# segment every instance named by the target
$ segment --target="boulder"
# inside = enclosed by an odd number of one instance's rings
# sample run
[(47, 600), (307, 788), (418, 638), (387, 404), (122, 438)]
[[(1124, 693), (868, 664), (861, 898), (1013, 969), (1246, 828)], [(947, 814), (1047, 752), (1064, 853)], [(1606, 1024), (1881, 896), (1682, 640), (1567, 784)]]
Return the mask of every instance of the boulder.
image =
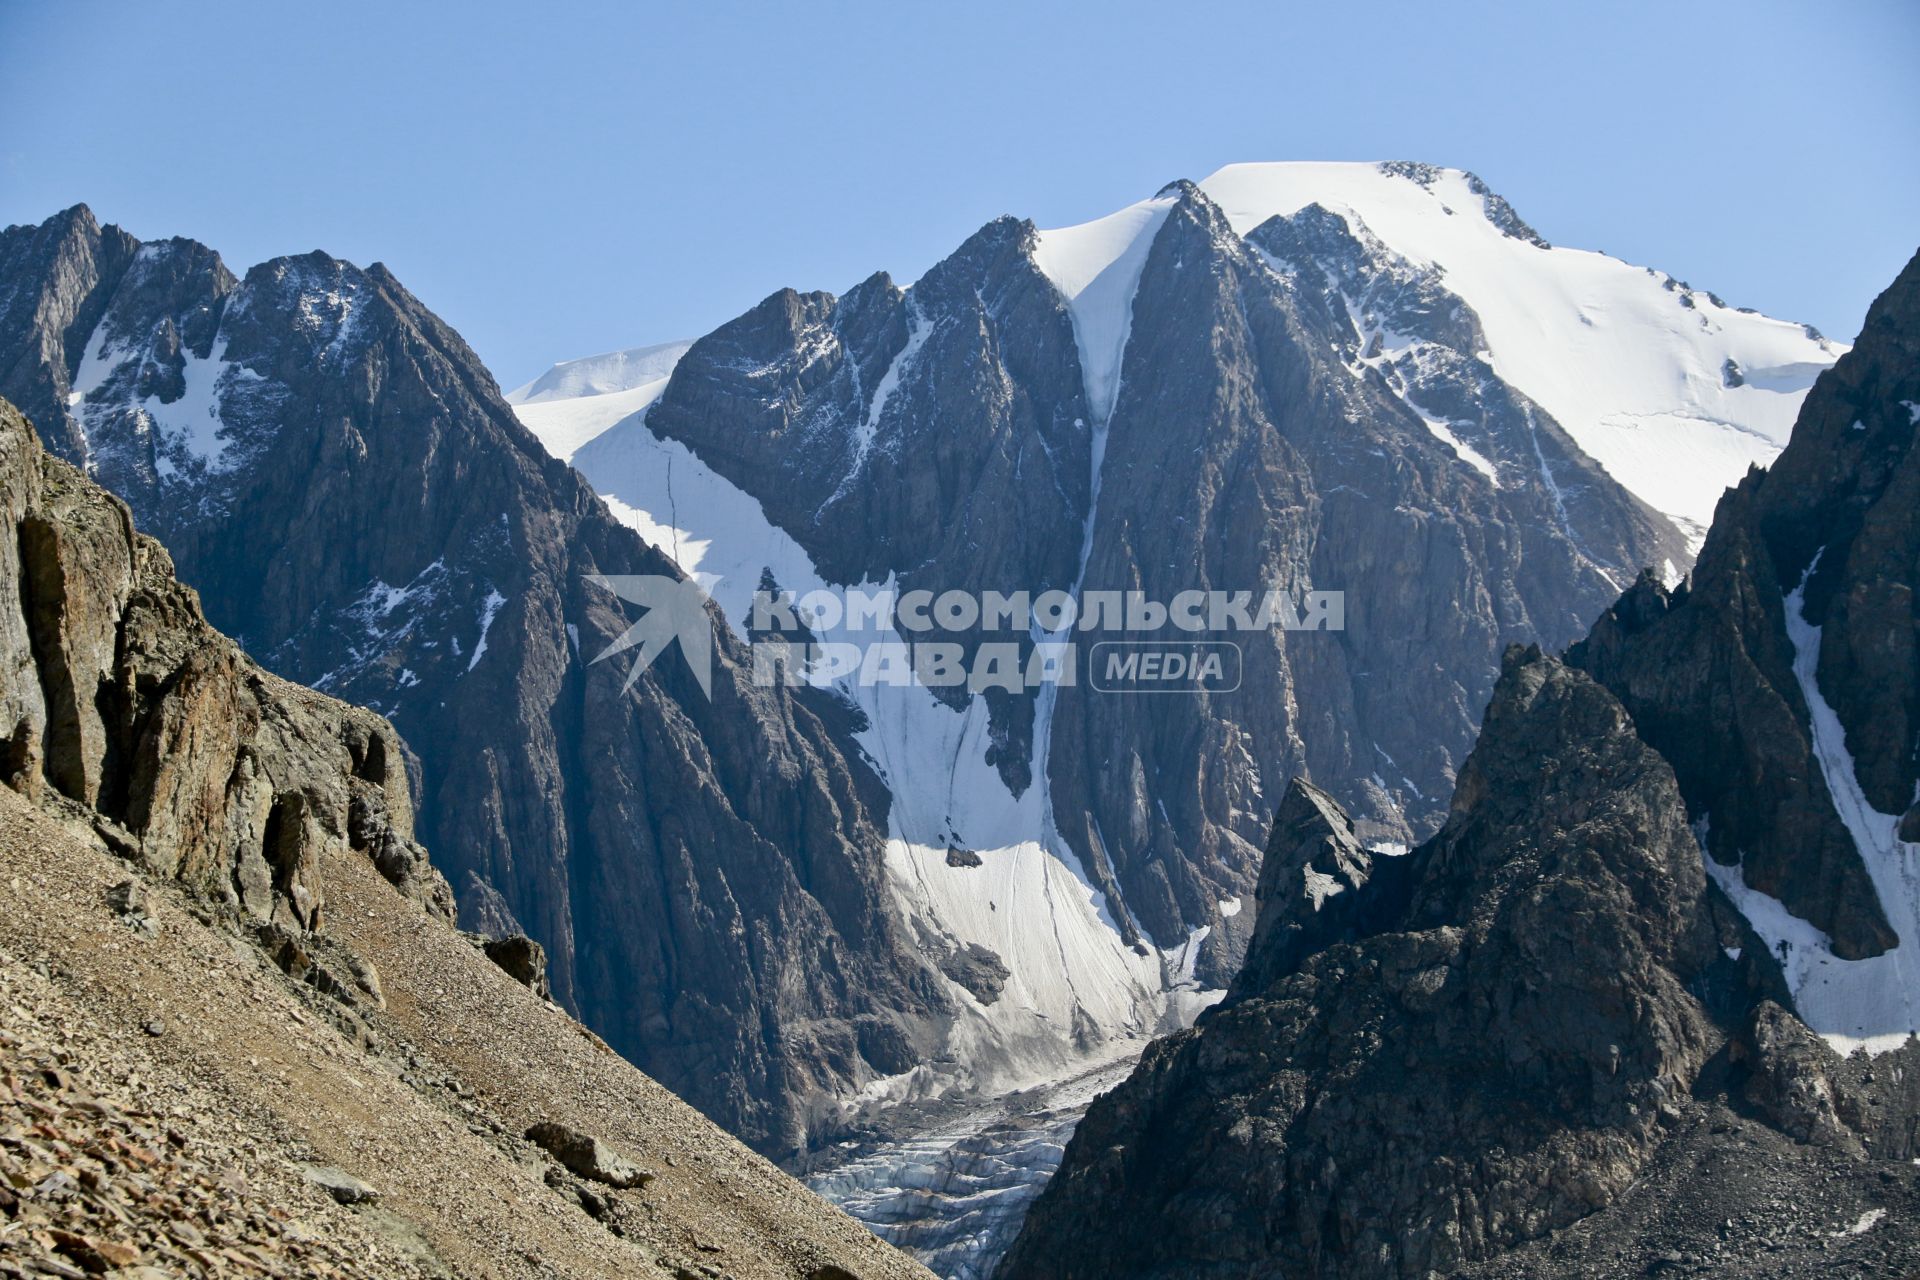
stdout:
[(640, 1168), (622, 1156), (601, 1139), (557, 1122), (540, 1122), (528, 1129), (525, 1136), (578, 1176), (620, 1189), (643, 1188), (655, 1179), (655, 1174)]

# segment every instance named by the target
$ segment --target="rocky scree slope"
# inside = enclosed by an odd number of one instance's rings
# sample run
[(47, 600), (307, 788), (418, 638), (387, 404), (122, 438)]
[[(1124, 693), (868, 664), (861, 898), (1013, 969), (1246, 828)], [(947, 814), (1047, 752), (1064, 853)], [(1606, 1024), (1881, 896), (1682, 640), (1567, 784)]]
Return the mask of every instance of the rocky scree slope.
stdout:
[(516, 420), (476, 356), (380, 266), (364, 269), (317, 254), (269, 261), (236, 280), (206, 247), (182, 240), (143, 244), (80, 208), (0, 235), (2, 389), (46, 423), (52, 447), (118, 492), (171, 549), (212, 619), (276, 672), (390, 715), (419, 757), (412, 771), (421, 834), (459, 894), (466, 926), (496, 934), (527, 932), (547, 948), (555, 996), (638, 1064), (765, 1152), (794, 1152), (833, 1120), (833, 1100), (912, 1064), (937, 1035), (952, 998), (932, 956), (910, 942), (884, 886), (880, 855), (887, 797), (857, 753), (844, 751), (839, 702), (753, 686), (739, 641), (717, 626), (711, 699), (673, 653), (629, 686), (625, 660), (593, 664), (639, 615), (592, 580), (593, 575), (677, 575), (673, 565), (612, 518), (579, 475), (547, 455)]
[(0, 788), (0, 1134), (0, 1273), (570, 1276), (733, 1274), (817, 1280), (925, 1274), (649, 1080), (453, 927), (451, 895), (414, 840), (402, 743), (382, 718), (269, 675), (208, 624), (157, 542), (135, 531), (128, 508), (41, 447), (19, 412), (0, 401), (0, 646), (7, 788)]
[[(1910, 693), (1917, 506), (1905, 491), (1914, 463), (1920, 259), (1876, 302), (1857, 347), (1817, 384), (1774, 471), (1750, 477), (1723, 501), (1692, 585), (1674, 592), (1643, 578), (1563, 661), (1512, 648), (1441, 833), (1403, 858), (1369, 852), (1331, 796), (1296, 780), (1271, 833), (1248, 964), (1224, 1002), (1191, 1030), (1155, 1044), (1126, 1084), (1094, 1105), (1001, 1271), (1006, 1276), (1677, 1274), (1760, 1276), (1904, 1273), (1920, 1262), (1913, 1220), (1920, 1047), (1896, 957), (1913, 943), (1912, 847), (1896, 833), (1911, 793), (1911, 746), (1858, 700), (1852, 724), (1826, 698), (1872, 683), (1897, 720)], [(1776, 809), (1799, 826), (1797, 844), (1713, 844), (1714, 831), (1763, 831)], [(1827, 684), (1827, 627), (1844, 646)]]

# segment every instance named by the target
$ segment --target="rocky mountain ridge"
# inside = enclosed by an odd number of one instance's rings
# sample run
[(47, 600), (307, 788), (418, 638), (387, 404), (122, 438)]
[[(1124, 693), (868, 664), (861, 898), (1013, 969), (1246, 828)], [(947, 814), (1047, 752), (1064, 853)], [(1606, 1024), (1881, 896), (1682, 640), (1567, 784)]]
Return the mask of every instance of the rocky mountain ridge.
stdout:
[[(1204, 927), (1199, 980), (1221, 986), (1237, 963), (1245, 925), (1222, 907), (1250, 891), (1272, 803), (1260, 780), (1307, 770), (1363, 812), (1374, 840), (1431, 830), (1504, 642), (1517, 638), (1566, 643), (1644, 564), (1685, 565), (1686, 541), (1670, 522), (1621, 489), (1536, 405), (1486, 373), (1474, 311), (1352, 221), (1322, 210), (1272, 218), (1243, 239), (1201, 188), (1178, 183), (1125, 217), (1055, 233), (1007, 218), (991, 223), (907, 290), (877, 275), (842, 297), (784, 292), (689, 347), (657, 401), (580, 448), (573, 460), (660, 547), (699, 546), (682, 568), (759, 579), (766, 535), (660, 490), (662, 466), (704, 467), (804, 554), (806, 583), (890, 583), (898, 589), (1137, 591), (1164, 600), (1185, 589), (1344, 588), (1355, 613), (1341, 638), (1254, 636), (1259, 687), (1154, 706), (1064, 689), (1055, 701), (988, 692), (980, 748), (1007, 795), (985, 820), (955, 802), (891, 832), (905, 850), (990, 849), (1012, 837), (1080, 869), (1108, 905), (1122, 940), (1172, 950)], [(1010, 834), (999, 817), (1037, 787), (1045, 792), (1033, 830)], [(1174, 784), (1194, 758), (1219, 762), (1187, 786)], [(943, 779), (892, 779), (897, 805), (903, 787), (942, 789)], [(1420, 659), (1415, 647), (1447, 646), (1457, 659)], [(1447, 723), (1447, 733), (1408, 734), (1411, 723)], [(964, 938), (1007, 955), (1006, 938)]]
[[(1449, 171), (1366, 167), (1329, 177), (1325, 204), (1180, 182), (1115, 218), (1053, 232), (1001, 218), (907, 290), (879, 275), (841, 297), (785, 292), (690, 347), (580, 365), (524, 392), (526, 421), (544, 421), (607, 501), (536, 447), (471, 351), (385, 271), (305, 254), (234, 275), (193, 241), (144, 244), (78, 210), (0, 235), (0, 384), (46, 421), (54, 447), (121, 491), (170, 544), (213, 618), (276, 670), (391, 715), (420, 757), (407, 762), (422, 829), (477, 930), (532, 933), (550, 950), (554, 993), (639, 1063), (763, 1150), (792, 1157), (836, 1133), (880, 1134), (890, 1107), (1024, 1088), (1085, 1070), (1192, 1018), (1238, 967), (1276, 779), (1306, 772), (1353, 810), (1368, 845), (1434, 830), (1507, 641), (1568, 642), (1644, 564), (1685, 568), (1687, 533), (1594, 460), (1604, 423), (1565, 428), (1505, 365), (1514, 349), (1467, 259), (1440, 260), (1402, 235), (1399, 204), (1361, 205), (1349, 178), (1422, 204), (1424, 223), (1485, 237), (1555, 282), (1576, 271), (1492, 194)], [(824, 583), (1095, 592), (1344, 588), (1354, 603), (1347, 633), (1259, 635), (1244, 689), (1148, 706), (1071, 689), (1039, 694), (759, 690), (751, 685), (737, 597), (766, 580), (794, 589)], [(1685, 352), (1739, 350), (1749, 382), (1687, 394), (1738, 421), (1767, 381), (1795, 397), (1782, 352), (1819, 361), (1824, 347), (1610, 264), (1607, 288), (1641, 329), (1686, 325)], [(672, 655), (627, 689), (620, 663), (593, 664), (634, 615), (590, 581), (593, 574), (685, 574), (712, 589), (718, 676), (711, 704)], [(1631, 383), (1609, 329), (1581, 366)]]
[[(1733, 480), (1749, 455), (1770, 458), (1801, 390), (1837, 350), (1825, 341), (1603, 256), (1547, 247), (1483, 182), (1424, 166), (1282, 166), (1172, 185), (1112, 217), (1056, 231), (998, 218), (909, 286), (878, 274), (840, 296), (784, 290), (686, 349), (665, 384), (625, 414), (615, 392), (515, 406), (529, 426), (572, 459), (623, 519), (709, 589), (743, 636), (753, 586), (1080, 593), (1165, 600), (1189, 589), (1344, 589), (1347, 631), (1246, 636), (1243, 688), (1184, 698), (1119, 698), (1080, 688), (1007, 695), (838, 687), (866, 722), (853, 736), (887, 783), (889, 881), (914, 928), (963, 953), (989, 952), (1008, 973), (991, 999), (959, 999), (953, 1046), (861, 1107), (847, 1184), (879, 1229), (927, 1183), (965, 1183), (972, 1150), (936, 1118), (923, 1131), (921, 1099), (1055, 1082), (1186, 1020), (1232, 977), (1247, 941), (1261, 846), (1280, 802), (1276, 779), (1306, 775), (1353, 810), (1361, 844), (1410, 843), (1438, 827), (1507, 642), (1571, 643), (1646, 565), (1677, 581), (1705, 520), (1697, 499), (1645, 483), (1679, 472)], [(888, 1126), (904, 1125), (924, 1165), (888, 1165)], [(1666, 450), (1685, 467), (1628, 466)]]

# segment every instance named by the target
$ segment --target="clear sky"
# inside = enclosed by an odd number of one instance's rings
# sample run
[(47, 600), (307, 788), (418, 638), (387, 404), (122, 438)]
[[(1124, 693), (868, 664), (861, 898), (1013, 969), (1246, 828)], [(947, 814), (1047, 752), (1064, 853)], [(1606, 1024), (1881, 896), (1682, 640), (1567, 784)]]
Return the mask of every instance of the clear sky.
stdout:
[(509, 387), (562, 358), (702, 333), (783, 285), (841, 291), (878, 268), (910, 281), (991, 216), (1015, 212), (1048, 227), (1086, 220), (1234, 160), (1411, 158), (1476, 170), (1548, 238), (1661, 268), (1726, 298), (1851, 339), (1869, 302), (1920, 244), (1920, 2), (1896, 0), (1497, 4), (1324, 0), (1309, 4), (966, 3), (616, 4), (109, 3), (0, 0), (0, 223), (35, 222), (79, 200), (144, 239), (183, 234), (211, 243), (237, 271), (270, 256), (319, 248), (364, 263), (380, 260), (467, 337)]

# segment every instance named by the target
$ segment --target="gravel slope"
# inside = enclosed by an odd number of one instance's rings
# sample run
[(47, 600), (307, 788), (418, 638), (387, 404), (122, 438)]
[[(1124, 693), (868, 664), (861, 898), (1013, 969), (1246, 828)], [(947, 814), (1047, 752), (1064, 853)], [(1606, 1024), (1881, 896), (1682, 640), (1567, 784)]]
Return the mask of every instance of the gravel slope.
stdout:
[[(14, 1199), (0, 1202), (0, 1275), (73, 1274), (124, 1263), (126, 1276), (203, 1275), (908, 1277), (928, 1274), (739, 1144), (611, 1052), (599, 1039), (499, 970), (461, 934), (397, 892), (362, 857), (335, 851), (322, 860), (331, 924), (313, 957), (335, 972), (351, 971), (348, 952), (372, 967), (366, 984), (332, 995), (289, 976), (174, 884), (146, 884), (145, 926), (109, 904), (110, 891), (136, 874), (85, 828), (0, 789), (0, 1163)], [(622, 1191), (581, 1180), (520, 1135), (539, 1121), (558, 1121), (599, 1137), (656, 1177), (644, 1187)], [(334, 1203), (304, 1169), (327, 1165), (371, 1186), (378, 1199), (350, 1207)], [(158, 1157), (154, 1168), (116, 1153), (115, 1140)]]

